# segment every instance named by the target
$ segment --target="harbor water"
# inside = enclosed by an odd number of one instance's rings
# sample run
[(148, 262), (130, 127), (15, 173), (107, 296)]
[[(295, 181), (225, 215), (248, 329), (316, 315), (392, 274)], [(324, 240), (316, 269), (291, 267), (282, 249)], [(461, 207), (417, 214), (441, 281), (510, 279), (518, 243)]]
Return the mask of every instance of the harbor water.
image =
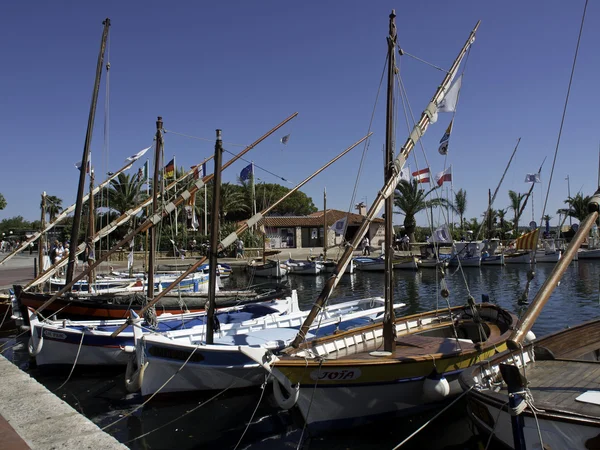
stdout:
[[(76, 369), (69, 379), (69, 370), (62, 372), (41, 372), (30, 362), (27, 350), (27, 336), (3, 338), (4, 355), (47, 387), (118, 440), (133, 449), (181, 449), (212, 448), (269, 449), (273, 448), (344, 449), (393, 448), (435, 416), (439, 410), (415, 417), (392, 417), (376, 424), (335, 433), (312, 436), (303, 427), (301, 417), (292, 410), (284, 412), (276, 407), (270, 387), (167, 397), (154, 400), (140, 408), (143, 402), (139, 395), (126, 393), (123, 371), (107, 371), (81, 372)], [(533, 328), (538, 337), (600, 316), (600, 262), (580, 261), (571, 264)], [(471, 295), (478, 303), (484, 295), (488, 301), (519, 314), (528, 306), (520, 300), (526, 285), (529, 267), (525, 265), (447, 269), (445, 278), (450, 294), (448, 300), (451, 306), (464, 304)], [(408, 449), (472, 449), (485, 448), (486, 442), (475, 435), (465, 415), (465, 403), (460, 399), (402, 447)], [(395, 270), (395, 302), (404, 304), (402, 314), (410, 314), (447, 307), (446, 299), (440, 296), (440, 275), (433, 270), (423, 269), (418, 272)], [(383, 295), (383, 274), (371, 272), (359, 272), (352, 275), (344, 275), (333, 295), (331, 302)], [(287, 279), (291, 288), (297, 290), (301, 308), (308, 309), (325, 284), (326, 276), (292, 276)], [(530, 287), (529, 300), (533, 299), (539, 288), (553, 268), (554, 264), (538, 264)], [(252, 283), (245, 272), (238, 271), (224, 284), (231, 287), (243, 287)]]

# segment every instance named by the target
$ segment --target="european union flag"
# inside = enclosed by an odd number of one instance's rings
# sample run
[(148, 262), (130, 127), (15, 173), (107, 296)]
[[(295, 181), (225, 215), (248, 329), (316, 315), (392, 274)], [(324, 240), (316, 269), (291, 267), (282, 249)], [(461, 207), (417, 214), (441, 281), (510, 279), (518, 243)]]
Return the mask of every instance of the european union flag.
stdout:
[(250, 179), (250, 176), (253, 175), (253, 164), (251, 164), (242, 169), (242, 170), (240, 174), (240, 180), (244, 181)]

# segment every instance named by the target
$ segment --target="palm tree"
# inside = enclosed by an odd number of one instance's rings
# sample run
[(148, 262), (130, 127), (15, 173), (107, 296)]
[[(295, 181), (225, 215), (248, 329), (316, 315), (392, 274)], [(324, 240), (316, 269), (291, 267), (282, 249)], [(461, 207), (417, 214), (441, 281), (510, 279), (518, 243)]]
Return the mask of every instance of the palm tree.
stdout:
[(415, 215), (424, 209), (435, 206), (448, 206), (448, 200), (441, 198), (435, 198), (430, 200), (426, 200), (427, 196), (437, 188), (434, 188), (426, 192), (420, 188), (416, 179), (411, 181), (401, 180), (396, 187), (394, 202), (394, 206), (398, 209), (397, 213), (404, 214), (404, 225), (406, 233), (409, 237), (411, 242), (415, 242), (415, 238), (414, 234), (416, 227)]
[(496, 211), (496, 213), (499, 224), (498, 224), (500, 229), (501, 239), (504, 240), (505, 238), (505, 217), (507, 210), (508, 209), (500, 209)]
[(466, 211), (467, 205), (467, 194), (465, 190), (459, 189), (455, 194), (454, 202), (451, 204), (451, 208), (460, 216), (460, 228), (463, 229), (464, 227), (464, 215)]
[[(58, 214), (62, 211), (62, 199), (55, 196), (48, 195), (46, 198), (46, 212), (49, 217), (49, 222), (53, 222)], [(42, 207), (42, 205), (39, 206)]]
[(230, 183), (224, 183), (221, 185), (220, 212), (221, 217), (224, 221), (228, 213), (240, 211), (247, 211), (251, 209), (243, 192), (236, 186)]
[(514, 211), (514, 237), (518, 236), (518, 224), (519, 220), (521, 213), (520, 215), (521, 204), (526, 195), (517, 193), (515, 191), (509, 190), (508, 194), (510, 199), (510, 204), (508, 208)]
[(117, 178), (111, 180), (107, 193), (110, 209), (118, 212), (121, 214), (134, 207), (143, 201), (146, 195), (141, 188), (144, 182), (144, 179), (138, 179), (137, 175), (130, 176), (130, 174), (120, 173)]
[(565, 209), (560, 209), (556, 212), (578, 219), (580, 221), (584, 220), (588, 214), (588, 205), (591, 198), (589, 195), (584, 197), (581, 193), (577, 193), (574, 197), (569, 197), (563, 202), (569, 205), (569, 207)]

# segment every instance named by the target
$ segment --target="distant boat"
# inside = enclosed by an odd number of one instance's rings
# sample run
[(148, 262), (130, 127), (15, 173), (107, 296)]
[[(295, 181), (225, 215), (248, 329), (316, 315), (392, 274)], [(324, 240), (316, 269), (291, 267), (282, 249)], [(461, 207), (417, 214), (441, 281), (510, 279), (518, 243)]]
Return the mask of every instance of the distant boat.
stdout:
[(287, 275), (288, 271), (287, 266), (279, 261), (272, 260), (268, 260), (263, 263), (257, 263), (253, 261), (247, 266), (247, 270), (251, 276), (261, 277), (276, 278), (281, 278)]

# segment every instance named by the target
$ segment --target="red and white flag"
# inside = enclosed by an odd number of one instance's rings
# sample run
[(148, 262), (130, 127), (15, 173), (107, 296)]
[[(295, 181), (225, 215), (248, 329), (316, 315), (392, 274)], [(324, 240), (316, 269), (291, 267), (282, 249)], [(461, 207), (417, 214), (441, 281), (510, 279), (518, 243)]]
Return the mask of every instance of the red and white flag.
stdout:
[(430, 170), (431, 169), (427, 168), (412, 173), (413, 178), (419, 183), (426, 183), (430, 182)]
[(442, 186), (445, 181), (447, 181), (451, 182), (452, 180), (452, 175), (451, 166), (448, 167), (448, 168), (443, 171), (436, 174), (435, 176), (435, 180), (438, 186)]

